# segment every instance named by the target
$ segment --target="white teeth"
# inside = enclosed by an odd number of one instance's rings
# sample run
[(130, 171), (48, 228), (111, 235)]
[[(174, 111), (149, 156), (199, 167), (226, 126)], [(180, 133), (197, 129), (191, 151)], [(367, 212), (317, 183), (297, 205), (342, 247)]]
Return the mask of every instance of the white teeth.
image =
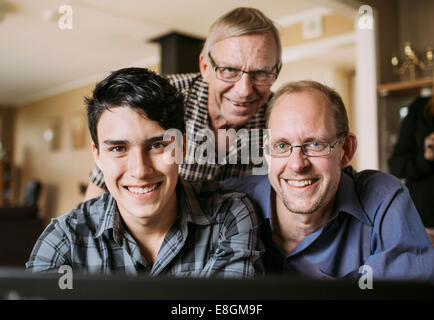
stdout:
[(287, 180), (287, 183), (292, 186), (299, 187), (303, 187), (309, 185), (310, 185), (315, 181), (313, 180)]
[(251, 105), (252, 102), (236, 103), (238, 102), (232, 101), (231, 102), (232, 104), (236, 106), (247, 106)]
[(129, 191), (133, 193), (142, 194), (144, 194), (152, 191), (156, 189), (159, 185), (160, 184), (155, 184), (148, 186), (144, 188), (138, 188), (132, 187), (128, 188)]

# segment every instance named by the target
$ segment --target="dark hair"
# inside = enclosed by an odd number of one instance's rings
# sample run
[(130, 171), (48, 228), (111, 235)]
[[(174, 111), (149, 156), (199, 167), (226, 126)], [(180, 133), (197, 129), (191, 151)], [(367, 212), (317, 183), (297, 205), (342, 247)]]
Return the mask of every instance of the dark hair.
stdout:
[(185, 133), (183, 96), (170, 84), (168, 80), (145, 68), (125, 68), (113, 72), (100, 82), (96, 84), (92, 97), (86, 97), (85, 100), (87, 107), (88, 125), (92, 139), (97, 149), (98, 147), (97, 124), (103, 112), (109, 109), (119, 107), (128, 107), (137, 109), (137, 111), (142, 112), (150, 119), (159, 123), (163, 129), (167, 130), (173, 128)]

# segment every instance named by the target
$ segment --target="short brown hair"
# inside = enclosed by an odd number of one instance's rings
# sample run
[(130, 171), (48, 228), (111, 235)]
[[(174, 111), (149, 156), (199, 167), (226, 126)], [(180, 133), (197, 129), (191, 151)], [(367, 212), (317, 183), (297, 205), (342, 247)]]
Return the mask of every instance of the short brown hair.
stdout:
[(222, 16), (211, 25), (209, 34), (206, 40), (201, 53), (204, 58), (208, 59), (208, 56), (214, 44), (219, 41), (229, 38), (243, 35), (259, 33), (270, 33), (274, 39), (277, 47), (278, 60), (277, 65), (281, 66), (281, 54), (282, 50), (279, 32), (272, 20), (267, 17), (259, 9), (244, 7), (240, 7), (230, 11)]
[(269, 118), (274, 105), (281, 96), (285, 94), (308, 92), (313, 92), (318, 93), (329, 102), (329, 106), (331, 107), (332, 115), (335, 122), (335, 127), (338, 134), (343, 133), (347, 133), (349, 130), (349, 123), (346, 109), (341, 97), (335, 90), (325, 85), (315, 81), (309, 80), (304, 80), (302, 81), (288, 82), (279, 88), (270, 101), (266, 113), (266, 123), (268, 128)]

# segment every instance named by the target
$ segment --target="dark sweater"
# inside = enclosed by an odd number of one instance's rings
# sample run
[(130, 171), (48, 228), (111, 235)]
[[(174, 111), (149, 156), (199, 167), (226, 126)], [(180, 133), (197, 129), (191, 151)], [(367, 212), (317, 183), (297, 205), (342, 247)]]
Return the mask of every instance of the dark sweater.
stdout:
[(389, 162), (391, 173), (400, 178), (405, 178), (408, 189), (425, 226), (428, 227), (434, 227), (434, 161), (429, 161), (424, 158), (424, 141), (426, 137), (434, 131), (434, 117), (426, 116), (424, 112), (425, 107), (430, 98), (423, 98), (419, 97), (411, 103), (407, 117), (402, 122), (398, 141)]

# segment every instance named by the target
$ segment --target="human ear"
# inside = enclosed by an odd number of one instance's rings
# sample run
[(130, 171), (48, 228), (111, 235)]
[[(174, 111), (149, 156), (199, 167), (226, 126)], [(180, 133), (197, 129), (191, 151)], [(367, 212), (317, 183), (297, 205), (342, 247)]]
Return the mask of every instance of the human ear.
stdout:
[(101, 169), (100, 162), (100, 156), (98, 148), (96, 147), (94, 143), (92, 143), (92, 152), (94, 161), (99, 168)]
[(341, 159), (341, 168), (343, 168), (349, 165), (353, 158), (357, 148), (357, 139), (355, 135), (353, 133), (349, 132), (344, 139), (345, 139), (343, 145), (343, 151)]
[(211, 67), (209, 63), (205, 57), (201, 54), (200, 53), (199, 60), (199, 66), (201, 74), (203, 78), (207, 83), (208, 81), (208, 74)]

